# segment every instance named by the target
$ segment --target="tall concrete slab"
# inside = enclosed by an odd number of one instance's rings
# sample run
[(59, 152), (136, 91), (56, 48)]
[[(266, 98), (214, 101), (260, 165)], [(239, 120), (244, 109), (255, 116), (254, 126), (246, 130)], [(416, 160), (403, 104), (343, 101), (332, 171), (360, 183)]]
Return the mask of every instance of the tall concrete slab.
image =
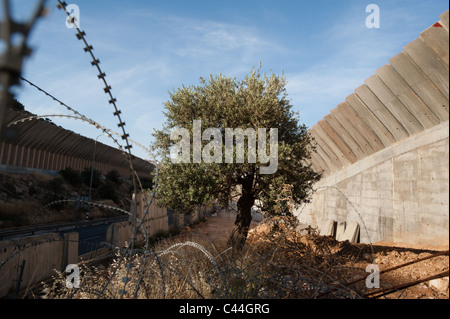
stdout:
[(361, 159), (367, 156), (367, 155), (349, 132), (332, 114), (327, 114), (324, 118), (326, 122), (336, 133), (338, 137), (342, 139), (342, 140), (349, 148), (356, 158), (356, 161)]
[(379, 120), (389, 131), (394, 137), (396, 141), (400, 140), (409, 136), (408, 132), (386, 107), (369, 89), (366, 85), (363, 85), (354, 90), (358, 96), (363, 102), (372, 112)]
[(444, 28), (448, 31), (449, 31), (449, 10), (447, 10), (447, 11), (440, 15), (440, 19)]
[(400, 53), (389, 60), (393, 67), (421, 99), (441, 122), (449, 120), (449, 101), (433, 84), (430, 80), (412, 60), (403, 52)]
[(325, 161), (319, 154), (317, 150), (311, 154), (311, 160), (315, 165), (317, 168), (316, 172), (321, 172), (322, 170), (327, 174), (331, 173), (331, 169), (330, 168)]
[(342, 152), (345, 156), (351, 163), (355, 163), (358, 159), (358, 158), (348, 144), (347, 141), (350, 143), (355, 141), (350, 137), (345, 129), (333, 117), (329, 115), (329, 116), (324, 117), (324, 119), (318, 122), (321, 127), (330, 137), (336, 145), (340, 148)]
[(313, 128), (310, 131), (311, 136), (314, 138), (318, 145), (317, 148), (317, 153), (322, 157), (329, 167), (330, 167), (331, 171), (335, 171), (343, 166), (338, 157), (331, 149), (322, 139)]
[(315, 172), (325, 172), (325, 166), (323, 161), (320, 156), (317, 155), (316, 150), (315, 150), (311, 152), (310, 156), (311, 158), (309, 162), (313, 165), (313, 168)]
[(321, 138), (322, 142), (326, 144), (329, 149), (331, 149), (338, 159), (341, 165), (344, 166), (350, 164), (349, 160), (347, 159), (342, 151), (333, 141), (330, 137), (322, 128), (318, 123), (312, 128), (319, 137)]
[(449, 32), (442, 25), (442, 21), (439, 21), (436, 26), (432, 26), (427, 29), (423, 32), (422, 32), (420, 36), (425, 43), (432, 49), (445, 65), (449, 66)]
[(344, 221), (339, 221), (337, 222), (336, 231), (336, 240), (340, 241), (343, 240), (343, 236), (345, 232), (346, 226), (346, 222)]
[(305, 166), (310, 166), (313, 171), (316, 172), (320, 173), (324, 171), (324, 169), (320, 166), (317, 165), (316, 162), (317, 164), (317, 159), (313, 159), (315, 160), (307, 161), (305, 164)]
[(370, 155), (379, 150), (383, 149), (384, 146), (381, 140), (376, 135), (358, 116), (353, 109), (349, 106), (347, 102), (343, 102), (338, 105), (336, 109), (331, 110), (331, 114), (346, 128), (356, 141), (362, 149), (366, 155)]
[(434, 51), (432, 50), (419, 38), (415, 40), (406, 46), (405, 46), (404, 50), (411, 58), (421, 69), (423, 72), (433, 83), (448, 100), (449, 96), (449, 70), (448, 65), (444, 65)]
[[(27, 167), (45, 169), (58, 167), (64, 163), (59, 164), (59, 155), (65, 155), (71, 158), (63, 162), (77, 169), (82, 169), (86, 166), (90, 166), (95, 141), (42, 120), (35, 119), (30, 121), (25, 119), (30, 115), (17, 112), (8, 109), (5, 118), (8, 124), (19, 120), (17, 125), (12, 126), (10, 131), (11, 135), (9, 139), (3, 139), (1, 142), (5, 143), (0, 152), (0, 164), (5, 165), (18, 166), (27, 163)], [(103, 169), (105, 174), (112, 169), (116, 169), (124, 177), (130, 177), (130, 166), (127, 155), (121, 150), (116, 149), (101, 143), (97, 141), (96, 163)], [(150, 177), (150, 173), (152, 169), (152, 165), (145, 160), (135, 157), (133, 160), (133, 166), (138, 171), (140, 176)], [(10, 150), (8, 145), (18, 146), (13, 150), (21, 150), (21, 152), (10, 154)], [(27, 154), (26, 160), (22, 160), (22, 154)]]
[(423, 130), (424, 128), (420, 123), (403, 104), (382, 81), (377, 77), (379, 76), (374, 75), (366, 80), (366, 84), (373, 93), (386, 108), (395, 118), (407, 132), (409, 136), (417, 133)]
[(390, 145), (396, 141), (396, 138), (392, 134), (377, 117), (373, 113), (361, 99), (355, 93), (348, 96), (346, 100), (349, 106), (351, 106), (358, 116), (376, 135), (378, 139), (382, 141), (384, 147)]
[(376, 73), (379, 78), (391, 91), (398, 99), (420, 123), (425, 129), (430, 128), (440, 123), (440, 120), (405, 81), (392, 67), (391, 65), (386, 65), (376, 71)]
[(319, 231), (320, 235), (325, 236), (332, 236), (334, 237), (336, 233), (336, 222), (330, 219), (323, 221), (319, 227)]
[(358, 239), (360, 230), (360, 227), (358, 223), (354, 222), (349, 222), (346, 226), (345, 230), (341, 237), (342, 242), (343, 241), (347, 241), (347, 240), (352, 243), (356, 243)]
[[(449, 119), (448, 16), (448, 11), (440, 16), (441, 21), (423, 32), (417, 40), (406, 46), (404, 51), (390, 59), (388, 64), (379, 69), (359, 87), (316, 125), (313, 131), (318, 137), (318, 152), (313, 160), (320, 166), (320, 159), (332, 167), (315, 186), (316, 191), (310, 203), (304, 206), (298, 217), (300, 222), (315, 225), (317, 220), (323, 221), (334, 220), (338, 222), (337, 239), (355, 240), (359, 233), (362, 242), (369, 243), (384, 241), (442, 247), (448, 247), (449, 231)], [(343, 162), (342, 154), (349, 160), (350, 164)]]

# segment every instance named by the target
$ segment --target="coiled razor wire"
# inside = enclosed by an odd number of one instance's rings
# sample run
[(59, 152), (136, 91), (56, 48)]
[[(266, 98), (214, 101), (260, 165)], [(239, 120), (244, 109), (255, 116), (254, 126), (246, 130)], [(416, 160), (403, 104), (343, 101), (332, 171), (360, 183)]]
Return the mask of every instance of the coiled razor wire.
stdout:
[[(86, 33), (80, 30), (73, 18), (69, 20), (75, 27), (77, 31), (76, 35), (78, 39), (83, 41), (85, 45), (84, 51), (89, 53), (93, 60), (91, 64), (96, 67), (99, 73), (98, 77), (105, 84), (104, 92), (109, 95), (109, 103), (113, 105), (114, 109), (113, 115), (117, 117), (119, 121), (118, 127), (123, 131), (121, 135), (114, 132), (115, 134), (120, 136), (126, 143), (125, 149), (128, 153), (127, 155), (129, 162), (132, 175), (134, 194), (137, 194), (136, 178), (142, 191), (142, 185), (133, 166), (131, 150), (132, 146), (129, 142), (129, 135), (125, 130), (125, 122), (123, 122), (120, 115), (121, 113), (116, 104), (117, 100), (112, 95), (110, 86), (105, 79), (106, 75), (101, 69), (99, 65), (100, 61), (95, 57), (92, 51), (93, 47), (85, 40)], [(129, 245), (128, 256), (132, 256), (133, 249), (136, 239), (137, 231), (142, 230), (142, 234), (145, 239), (146, 247), (148, 247), (149, 237), (146, 230), (142, 229), (142, 225), (149, 212), (149, 208), (153, 200), (157, 186), (157, 179), (150, 199), (146, 204), (144, 216), (142, 220), (137, 220), (136, 209), (136, 199), (134, 195), (132, 199), (131, 212), (120, 210), (133, 217), (131, 240)], [(64, 103), (60, 101), (36, 85), (25, 79), (19, 75), (19, 77), (65, 107), (78, 116), (72, 117), (85, 121), (106, 133), (119, 147), (123, 153), (126, 153), (116, 139), (112, 137), (112, 131), (89, 119)], [(63, 9), (70, 18), (71, 16), (67, 9), (67, 3), (58, 0), (58, 9)], [(66, 202), (75, 200), (63, 200), (50, 203), (49, 205)], [(125, 276), (124, 287), (121, 293), (122, 298), (125, 291), (127, 281)], [(131, 268), (132, 257), (127, 267), (128, 271)], [(98, 205), (105, 207), (108, 205)], [(148, 149), (144, 148), (149, 154)], [(8, 2), (5, 0), (5, 6)], [(141, 144), (135, 143), (141, 147)], [(3, 261), (1, 265), (5, 265)]]
[[(219, 272), (222, 278), (232, 274), (244, 274), (247, 269), (233, 266), (226, 268), (219, 267), (218, 257), (223, 257), (228, 249), (215, 257), (203, 246), (192, 241), (188, 241), (184, 243), (171, 245), (170, 247), (158, 253), (154, 252), (149, 249), (149, 238), (145, 229), (141, 231), (145, 239), (145, 247), (143, 257), (142, 268), (132, 297), (137, 297), (137, 294), (143, 280), (145, 273), (145, 266), (149, 265), (146, 259), (151, 256), (155, 257), (159, 266), (163, 288), (163, 297), (166, 298), (166, 280), (165, 269), (177, 274), (196, 292), (199, 297), (205, 298), (196, 288), (190, 273), (184, 274), (168, 261), (166, 263), (161, 257), (172, 254), (181, 256), (185, 265), (189, 266), (190, 260), (190, 256), (184, 255), (179, 251), (183, 248), (191, 247), (201, 252)], [(122, 277), (123, 287), (119, 292), (121, 299), (125, 296), (127, 283), (131, 281), (130, 272), (133, 267), (133, 258), (138, 256), (142, 251), (134, 249), (137, 231), (141, 228), (146, 217), (149, 212), (149, 208), (153, 200), (157, 187), (157, 178), (156, 178), (152, 193), (145, 209), (144, 218), (137, 220), (136, 211), (136, 198), (133, 198), (130, 212), (121, 211), (134, 217), (131, 241), (118, 261), (113, 270), (112, 274), (105, 285), (100, 289), (95, 289), (91, 287), (82, 287), (87, 291), (94, 293), (100, 298), (106, 298), (105, 292), (113, 297), (113, 291), (108, 287), (112, 282), (113, 277), (117, 274), (121, 265), (127, 263), (126, 268), (126, 275)], [(132, 160), (130, 139), (125, 130), (125, 125), (120, 116), (121, 112), (116, 105), (117, 100), (112, 96), (111, 87), (105, 79), (106, 75), (99, 66), (100, 61), (93, 54), (93, 47), (85, 40), (86, 33), (80, 30), (76, 25), (76, 21), (71, 20), (77, 31), (76, 35), (78, 39), (83, 41), (85, 45), (84, 51), (90, 54), (93, 59), (91, 63), (99, 72), (98, 77), (105, 85), (104, 92), (109, 95), (109, 103), (113, 105), (114, 109), (114, 114), (118, 119), (122, 134), (118, 134), (126, 143), (125, 149), (130, 163), (130, 170), (132, 171), (134, 194), (136, 194), (137, 188)], [(270, 263), (269, 256), (274, 257), (277, 251), (278, 247), (277, 245), (263, 255), (255, 254), (256, 259), (254, 263), (244, 266), (248, 269), (254, 266), (255, 262)], [(305, 267), (307, 272), (305, 274), (299, 270), (298, 274), (303, 281), (313, 283), (307, 275), (309, 272), (314, 273), (320, 273), (322, 277), (333, 281), (333, 279), (324, 272), (317, 269)], [(76, 117), (83, 120), (112, 135), (112, 131), (108, 130), (83, 116), (74, 109), (69, 107), (51, 96), (55, 100), (59, 102), (69, 110), (75, 113)], [(57, 0), (59, 9), (63, 9), (70, 18), (71, 16), (67, 9), (67, 3)], [(324, 289), (330, 285), (320, 280), (318, 284)], [(257, 279), (260, 274), (259, 273), (252, 275), (248, 275), (248, 279), (252, 277)], [(225, 289), (222, 293), (227, 293), (230, 288), (225, 285), (221, 288)], [(77, 292), (72, 291), (71, 298)], [(342, 291), (349, 288), (342, 287)], [(236, 262), (232, 258), (230, 262)], [(156, 166), (157, 172), (158, 177), (158, 166)], [(4, 260), (0, 266), (6, 262)], [(45, 91), (41, 90), (48, 95)], [(25, 81), (30, 82), (22, 78)]]

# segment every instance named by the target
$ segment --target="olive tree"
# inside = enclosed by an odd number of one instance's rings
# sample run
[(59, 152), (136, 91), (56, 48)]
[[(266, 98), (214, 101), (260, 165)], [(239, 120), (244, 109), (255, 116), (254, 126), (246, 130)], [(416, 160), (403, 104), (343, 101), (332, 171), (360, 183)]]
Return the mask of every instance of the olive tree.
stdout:
[(153, 148), (161, 158), (157, 196), (158, 203), (182, 212), (188, 212), (199, 206), (217, 199), (223, 205), (227, 205), (233, 200), (237, 199), (237, 212), (234, 229), (229, 239), (230, 245), (236, 249), (242, 248), (247, 237), (252, 217), (252, 208), (257, 202), (265, 214), (290, 213), (285, 210), (280, 210), (279, 194), (285, 185), (290, 185), (293, 203), (297, 206), (309, 200), (313, 190), (312, 185), (320, 179), (320, 174), (313, 170), (309, 161), (311, 153), (314, 149), (311, 138), (305, 125), (300, 123), (298, 113), (294, 112), (287, 96), (285, 75), (261, 74), (259, 70), (254, 70), (242, 80), (221, 75), (211, 76), (207, 79), (200, 78), (200, 85), (183, 86), (170, 93), (170, 100), (166, 102), (164, 114), (166, 119), (162, 129), (154, 132), (155, 140)]

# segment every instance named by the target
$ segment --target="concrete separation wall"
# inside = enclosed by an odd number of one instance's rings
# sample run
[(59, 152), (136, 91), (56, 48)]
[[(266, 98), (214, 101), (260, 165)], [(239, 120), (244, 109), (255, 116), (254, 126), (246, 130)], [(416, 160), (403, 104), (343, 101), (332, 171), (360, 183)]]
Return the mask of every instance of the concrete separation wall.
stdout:
[(316, 192), (311, 203), (297, 211), (300, 221), (320, 228), (328, 219), (340, 222), (357, 222), (360, 226), (361, 242), (390, 241), (394, 242), (433, 245), (437, 246), (448, 245), (449, 215), (449, 121), (390, 147), (324, 178), (315, 185)]
[[(153, 237), (158, 234), (169, 230), (167, 208), (157, 206), (154, 200), (147, 211), (147, 204), (149, 200), (149, 195), (146, 193), (139, 193), (136, 198), (137, 206), (137, 216), (138, 222), (144, 220), (137, 240), (140, 241), (144, 239), (142, 232), (145, 232), (148, 237)], [(129, 222), (112, 223), (108, 228), (106, 238), (108, 242), (117, 247), (124, 247), (127, 242), (129, 244), (134, 226)]]
[(25, 261), (23, 270), (22, 279), (20, 283), (20, 289), (23, 289), (33, 284), (52, 277), (56, 275), (55, 270), (63, 272), (68, 264), (76, 264), (78, 261), (78, 233), (70, 233), (66, 234), (62, 237), (56, 233), (33, 236), (15, 240), (3, 241), (0, 242), (0, 298), (16, 292), (17, 280), (19, 279), (20, 267)]
[[(81, 170), (92, 165), (93, 154), (95, 141), (40, 119), (36, 119), (15, 125), (7, 129), (5, 139), (0, 140), (0, 164), (4, 168), (11, 167), (14, 171), (21, 167), (44, 170), (57, 171), (70, 167), (74, 169)], [(126, 154), (119, 149), (97, 142), (96, 144), (95, 167), (104, 174), (113, 169), (117, 170), (125, 178), (130, 177), (130, 165)], [(133, 165), (140, 177), (150, 177), (154, 167), (148, 161), (134, 156)], [(28, 113), (6, 110), (5, 119), (7, 124), (30, 117)]]
[(359, 222), (361, 241), (373, 242), (382, 240), (420, 244), (448, 245), (449, 205), (449, 164), (448, 129), (449, 113), (449, 34), (448, 23), (449, 11), (440, 16), (441, 20), (421, 33), (419, 38), (407, 45), (402, 52), (391, 59), (342, 103), (310, 129), (310, 133), (315, 139), (316, 152), (312, 157), (311, 164), (316, 171), (323, 172), (324, 177), (316, 186), (317, 191), (310, 203), (296, 212), (301, 222), (318, 226), (330, 219), (341, 222)]

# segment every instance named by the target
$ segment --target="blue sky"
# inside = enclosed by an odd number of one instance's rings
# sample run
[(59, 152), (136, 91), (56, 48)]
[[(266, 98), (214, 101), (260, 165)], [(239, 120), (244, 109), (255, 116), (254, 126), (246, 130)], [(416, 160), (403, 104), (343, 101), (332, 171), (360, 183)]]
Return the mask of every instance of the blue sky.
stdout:
[[(378, 69), (387, 63), (390, 58), (402, 51), (403, 47), (418, 37), (421, 32), (439, 20), (439, 15), (448, 9), (448, 2), (443, 0), (349, 0), (339, 1), (317, 0), (270, 0), (210, 1), (196, 0), (175, 1), (65, 0), (79, 6), (81, 29), (86, 32), (88, 42), (92, 45), (111, 86), (131, 138), (146, 146), (151, 142), (153, 129), (160, 129), (164, 120), (163, 105), (169, 98), (169, 93), (182, 85), (199, 85), (199, 78), (219, 73), (240, 79), (261, 62), (263, 72), (284, 73), (288, 80), (287, 93), (295, 110), (300, 112), (300, 120), (310, 128), (340, 103)], [(34, 50), (33, 55), (24, 62), (23, 76), (38, 85), (81, 113), (113, 130), (119, 131), (113, 111), (88, 54), (83, 51), (83, 43), (77, 40), (74, 29), (66, 29), (64, 13), (56, 9), (56, 1), (50, 0), (46, 2), (50, 10), (49, 15), (40, 21), (31, 35), (30, 43)], [(17, 98), (32, 112), (38, 114), (71, 114), (67, 110), (24, 83), (18, 91)], [(101, 132), (80, 121), (65, 119), (54, 119), (55, 124), (95, 139)], [(380, 6), (381, 24), (379, 29), (370, 29), (365, 26), (367, 15), (365, 8), (372, 3)], [(31, 12), (33, 0), (12, 0), (15, 16), (21, 20)], [(136, 145), (132, 150), (135, 155), (148, 158)], [(99, 137), (100, 142), (113, 145), (106, 137)]]

